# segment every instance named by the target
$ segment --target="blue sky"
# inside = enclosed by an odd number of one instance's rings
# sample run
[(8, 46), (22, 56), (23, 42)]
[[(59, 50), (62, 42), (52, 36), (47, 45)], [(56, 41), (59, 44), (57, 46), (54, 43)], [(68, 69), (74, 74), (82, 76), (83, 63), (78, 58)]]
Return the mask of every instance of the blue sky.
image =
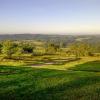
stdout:
[(0, 33), (49, 33), (53, 34), (54, 33), (76, 33), (76, 34), (83, 33), (100, 33), (100, 0), (0, 0)]

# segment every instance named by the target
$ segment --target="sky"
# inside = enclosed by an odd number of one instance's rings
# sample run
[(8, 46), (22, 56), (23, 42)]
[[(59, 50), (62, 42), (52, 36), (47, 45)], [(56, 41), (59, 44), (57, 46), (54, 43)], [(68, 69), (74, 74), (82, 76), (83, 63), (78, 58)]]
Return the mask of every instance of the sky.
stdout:
[(100, 33), (100, 0), (0, 0), (0, 34), (5, 33), (9, 33), (13, 34), (14, 33), (43, 33), (47, 34), (48, 33), (52, 34), (56, 33), (63, 34), (84, 34), (82, 33), (89, 34), (95, 34)]

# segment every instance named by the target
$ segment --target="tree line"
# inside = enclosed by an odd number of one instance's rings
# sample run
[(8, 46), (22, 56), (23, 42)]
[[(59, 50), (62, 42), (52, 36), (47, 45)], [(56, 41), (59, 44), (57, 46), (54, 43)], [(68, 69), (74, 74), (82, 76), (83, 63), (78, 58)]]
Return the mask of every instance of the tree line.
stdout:
[[(70, 43), (70, 44), (65, 46), (65, 45), (63, 46), (62, 44), (64, 43), (59, 43), (59, 44), (48, 42), (44, 43), (44, 45), (42, 46), (36, 46), (31, 42), (19, 42), (21, 41), (15, 42), (10, 40), (7, 40), (0, 42), (0, 54), (2, 54), (4, 58), (8, 58), (11, 59), (14, 54), (15, 56), (19, 57), (23, 54), (30, 54), (28, 53), (32, 54), (32, 56), (44, 55), (48, 54), (47, 55), (59, 54), (64, 53), (69, 56), (75, 55), (74, 56), (76, 57), (89, 56), (93, 56), (97, 55), (95, 56), (99, 55), (100, 51), (100, 47), (99, 43), (95, 44), (95, 45), (84, 42), (78, 42)], [(66, 48), (64, 51), (63, 48)]]

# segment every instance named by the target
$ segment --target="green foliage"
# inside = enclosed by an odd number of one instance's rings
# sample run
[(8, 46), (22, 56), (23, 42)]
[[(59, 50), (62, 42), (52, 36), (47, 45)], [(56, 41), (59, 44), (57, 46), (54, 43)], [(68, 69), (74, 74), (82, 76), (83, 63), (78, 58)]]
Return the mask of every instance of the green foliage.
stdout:
[(13, 55), (15, 51), (14, 50), (14, 43), (12, 41), (8, 40), (7, 40), (3, 42), (2, 52), (4, 55), (4, 57), (11, 58), (12, 57), (12, 53)]
[(14, 49), (16, 49), (15, 55), (20, 59), (20, 58), (23, 53), (23, 48), (22, 47), (18, 47)]
[(56, 44), (52, 43), (48, 43), (46, 46), (46, 54), (54, 54), (59, 50), (60, 46)]
[(40, 55), (44, 55), (46, 51), (44, 47), (36, 47), (33, 51), (33, 55), (39, 56)]
[(53, 42), (43, 42), (25, 41), (27, 40), (23, 41), (13, 41), (7, 40), (0, 43), (0, 54), (1, 52), (4, 56), (4, 57), (8, 58), (12, 58), (13, 54), (19, 57), (20, 54), (30, 54), (35, 56), (52, 55), (56, 55), (54, 54), (61, 55), (65, 55), (70, 56), (68, 57), (75, 56), (77, 58), (85, 56), (97, 56), (94, 54), (98, 53), (99, 55), (100, 49), (100, 45), (98, 44), (95, 45), (95, 46), (86, 42), (74, 42), (71, 44), (67, 45), (67, 47), (64, 46), (66, 45), (62, 46), (62, 42), (57, 43)]
[(0, 53), (2, 53), (2, 44), (0, 42)]
[(84, 56), (91, 56), (92, 54), (92, 50), (93, 52), (92, 48), (93, 49), (91, 45), (87, 43), (81, 42), (77, 42), (79, 43), (74, 43), (69, 46), (70, 50), (68, 51), (77, 57)]
[(27, 42), (23, 43), (18, 44), (21, 45), (19, 46), (23, 48), (23, 52), (26, 53), (32, 53), (34, 48), (34, 46)]

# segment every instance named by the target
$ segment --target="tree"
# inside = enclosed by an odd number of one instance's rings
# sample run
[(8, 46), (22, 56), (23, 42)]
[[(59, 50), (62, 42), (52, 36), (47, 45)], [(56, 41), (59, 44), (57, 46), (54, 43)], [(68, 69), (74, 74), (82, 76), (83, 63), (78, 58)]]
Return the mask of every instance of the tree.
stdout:
[(34, 46), (29, 43), (24, 43), (22, 44), (21, 45), (22, 49), (23, 47), (23, 52), (26, 53), (33, 53)]
[(12, 41), (8, 40), (7, 40), (3, 42), (2, 53), (5, 55), (3, 56), (10, 59), (11, 57), (12, 59), (12, 54), (14, 54), (14, 43)]
[(46, 47), (46, 53), (49, 54), (54, 54), (59, 50), (60, 46), (56, 44), (52, 43), (48, 43)]
[(23, 48), (19, 46), (15, 48), (16, 50), (15, 49), (16, 52), (15, 54), (19, 60), (23, 52)]
[(2, 44), (0, 42), (0, 53), (2, 53)]
[(92, 51), (92, 46), (88, 43), (80, 42), (76, 42), (78, 43), (74, 43), (69, 46), (70, 50), (71, 53), (76, 56), (76, 58), (80, 57), (81, 56), (87, 56), (91, 55), (93, 50)]
[(33, 49), (33, 55), (39, 56), (40, 55), (44, 55), (45, 53), (46, 52), (44, 47), (37, 47), (39, 46), (35, 47), (35, 49)]

